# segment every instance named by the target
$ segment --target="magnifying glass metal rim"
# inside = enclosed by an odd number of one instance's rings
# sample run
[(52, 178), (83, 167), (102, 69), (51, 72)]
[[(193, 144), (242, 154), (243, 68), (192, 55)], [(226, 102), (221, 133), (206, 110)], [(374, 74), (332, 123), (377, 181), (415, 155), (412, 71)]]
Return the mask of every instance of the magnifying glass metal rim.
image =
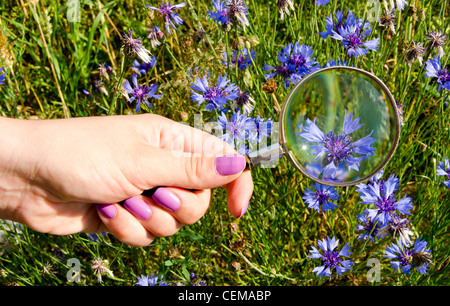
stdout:
[[(391, 159), (397, 148), (400, 136), (400, 121), (394, 97), (388, 88), (380, 79), (370, 72), (358, 68), (347, 66), (332, 66), (330, 67), (322, 68), (308, 75), (293, 87), (286, 97), (282, 106), (279, 118), (280, 130), (279, 141), (282, 151), (289, 161), (304, 175), (310, 179), (324, 185), (341, 187), (357, 185), (358, 184), (368, 180), (374, 176), (384, 168)], [(395, 129), (395, 133), (392, 146), (383, 162), (379, 165), (375, 171), (368, 175), (355, 181), (348, 182), (330, 181), (326, 181), (318, 178), (303, 170), (296, 159), (294, 154), (287, 148), (286, 133), (284, 126), (284, 120), (287, 107), (291, 98), (298, 88), (314, 76), (329, 70), (348, 70), (355, 71), (367, 76), (381, 87), (386, 94), (394, 113)]]

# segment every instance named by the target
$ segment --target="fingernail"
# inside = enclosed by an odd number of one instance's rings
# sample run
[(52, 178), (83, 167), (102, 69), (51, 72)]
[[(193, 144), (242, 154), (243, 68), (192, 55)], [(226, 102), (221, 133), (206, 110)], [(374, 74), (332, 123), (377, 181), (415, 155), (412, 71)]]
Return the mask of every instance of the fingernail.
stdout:
[(222, 176), (235, 174), (240, 172), (244, 170), (246, 166), (246, 160), (244, 156), (238, 155), (235, 155), (231, 156), (227, 156), (217, 157), (215, 161), (215, 168), (217, 173)]
[(150, 208), (144, 201), (137, 197), (131, 197), (124, 201), (124, 207), (131, 213), (135, 216), (143, 220), (147, 220), (151, 215), (151, 210)]
[(242, 208), (240, 216), (238, 218), (242, 217), (246, 212), (248, 208), (249, 204), (249, 200), (243, 208)]
[(95, 208), (105, 217), (109, 219), (110, 219), (116, 216), (117, 212), (117, 211), (114, 205), (112, 204), (95, 204)]
[(153, 200), (160, 205), (167, 209), (171, 211), (177, 211), (180, 206), (180, 201), (178, 197), (172, 192), (165, 188), (161, 187), (154, 192), (154, 193), (152, 197)]

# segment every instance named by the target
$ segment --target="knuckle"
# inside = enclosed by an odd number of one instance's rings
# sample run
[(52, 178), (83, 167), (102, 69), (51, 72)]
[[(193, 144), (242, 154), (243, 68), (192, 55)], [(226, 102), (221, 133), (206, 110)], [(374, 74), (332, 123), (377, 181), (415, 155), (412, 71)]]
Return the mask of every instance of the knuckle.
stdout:
[(186, 163), (186, 176), (192, 184), (193, 185), (198, 185), (203, 172), (202, 170), (205, 166), (205, 162), (203, 158), (194, 157), (190, 157)]
[(182, 225), (178, 220), (173, 217), (169, 215), (164, 215), (165, 217), (147, 227), (147, 230), (153, 235), (157, 237), (166, 237), (171, 236), (177, 233), (178, 231), (182, 226)]
[(202, 218), (202, 217), (205, 213), (208, 207), (209, 202), (199, 201), (201, 202), (198, 202), (187, 210), (186, 211), (183, 215), (182, 218), (182, 223), (187, 225), (191, 225), (195, 223)]

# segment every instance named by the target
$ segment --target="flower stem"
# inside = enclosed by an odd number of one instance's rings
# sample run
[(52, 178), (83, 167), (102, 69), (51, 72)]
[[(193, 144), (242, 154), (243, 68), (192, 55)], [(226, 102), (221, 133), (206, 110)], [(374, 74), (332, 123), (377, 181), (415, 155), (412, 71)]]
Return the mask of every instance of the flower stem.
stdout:
[(274, 108), (278, 115), (280, 113), (281, 109), (280, 104), (279, 104), (277, 99), (275, 95), (275, 93), (271, 93), (271, 95), (274, 100)]
[(122, 88), (122, 82), (125, 72), (125, 68), (126, 56), (124, 56), (123, 53), (121, 59), (120, 74), (119, 79), (117, 83), (117, 85), (115, 89), (113, 102), (112, 102), (110, 106), (109, 112), (110, 116), (116, 108), (117, 102), (117, 100)]
[(38, 26), (38, 27), (42, 42), (46, 51), (46, 54), (48, 58), (53, 76), (55, 81), (58, 92), (59, 95), (62, 103), (63, 110), (65, 118), (70, 118), (70, 114), (68, 111), (64, 96), (61, 90), (59, 83), (54, 66), (52, 60), (48, 46), (46, 42), (45, 38), (36, 10), (36, 3), (32, 1), (32, 12)]

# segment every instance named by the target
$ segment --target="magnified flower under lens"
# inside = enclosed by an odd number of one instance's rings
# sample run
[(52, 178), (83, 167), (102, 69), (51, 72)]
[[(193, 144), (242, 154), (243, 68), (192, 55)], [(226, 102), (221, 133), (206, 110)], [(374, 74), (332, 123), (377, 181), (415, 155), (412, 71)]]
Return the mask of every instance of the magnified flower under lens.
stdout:
[(310, 147), (315, 150), (312, 154), (316, 155), (316, 160), (321, 159), (323, 169), (322, 174), (324, 178), (335, 178), (339, 167), (344, 164), (349, 170), (353, 169), (358, 172), (360, 162), (366, 159), (370, 156), (374, 155), (374, 148), (370, 145), (376, 141), (371, 136), (373, 131), (368, 135), (356, 141), (349, 135), (361, 128), (364, 125), (359, 123), (360, 118), (353, 119), (352, 111), (347, 115), (346, 111), (342, 134), (330, 131), (326, 134), (321, 131), (314, 121), (307, 119), (307, 126), (298, 126), (304, 133), (298, 133), (307, 143), (316, 143)]

